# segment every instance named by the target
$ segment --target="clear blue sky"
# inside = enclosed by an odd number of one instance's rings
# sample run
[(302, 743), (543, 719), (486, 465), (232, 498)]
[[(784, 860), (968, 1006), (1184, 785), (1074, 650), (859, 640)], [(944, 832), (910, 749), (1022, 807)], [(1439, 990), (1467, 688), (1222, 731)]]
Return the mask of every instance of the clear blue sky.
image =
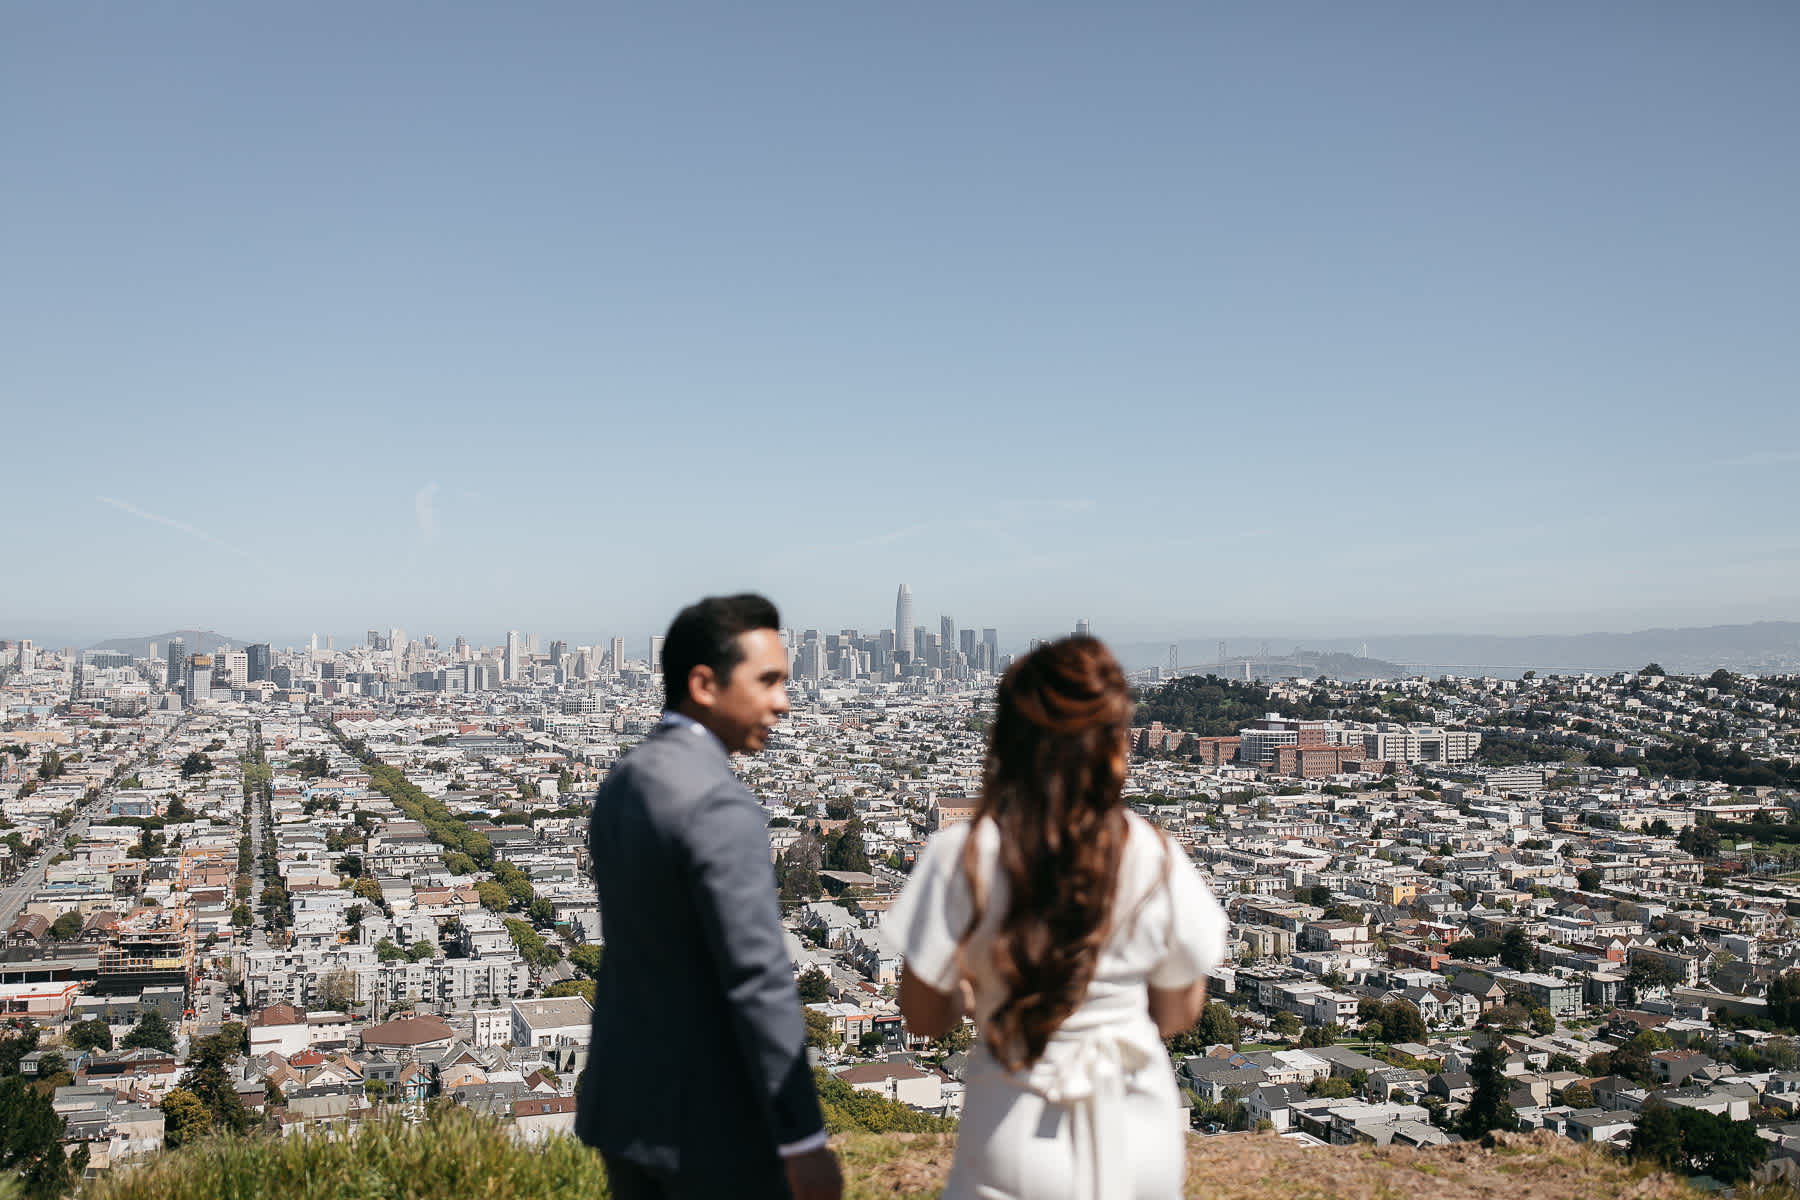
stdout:
[(54, 4), (10, 6), (0, 23), (0, 358), (5, 399), (0, 635), (69, 629), (122, 634), (198, 624), (243, 636), (400, 625), (415, 633), (640, 631), (704, 590), (766, 588), (797, 625), (883, 627), (900, 580), (914, 586), (918, 617), (1041, 633), (1089, 616), (1103, 633), (1559, 631), (1800, 616), (1800, 154), (1800, 6), (1773, 0), (1729, 5), (1155, 4)]

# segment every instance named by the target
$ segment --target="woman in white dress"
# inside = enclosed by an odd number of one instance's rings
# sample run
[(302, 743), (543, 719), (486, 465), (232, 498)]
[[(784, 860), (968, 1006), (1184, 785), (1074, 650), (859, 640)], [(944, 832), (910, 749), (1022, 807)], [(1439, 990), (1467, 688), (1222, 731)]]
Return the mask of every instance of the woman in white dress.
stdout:
[(905, 957), (899, 1006), (910, 1030), (935, 1037), (961, 1020), (966, 996), (981, 1035), (970, 1060), (955, 1160), (943, 1197), (986, 1200), (1162, 1200), (1180, 1195), (1184, 1169), (1184, 1126), (1173, 1071), (1160, 1038), (1191, 1027), (1205, 1002), (1204, 972), (1223, 955), (1227, 921), (1183, 850), (1121, 803), (1132, 705), (1119, 664), (1098, 640), (1077, 636), (1041, 647), (1008, 671), (1002, 682), (975, 820), (934, 834), (884, 924)]

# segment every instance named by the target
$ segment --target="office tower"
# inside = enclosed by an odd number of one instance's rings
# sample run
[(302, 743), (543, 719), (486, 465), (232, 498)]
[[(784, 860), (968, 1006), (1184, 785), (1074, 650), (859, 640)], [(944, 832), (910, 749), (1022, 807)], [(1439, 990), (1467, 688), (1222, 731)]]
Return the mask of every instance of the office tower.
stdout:
[(1091, 631), (1091, 624), (1089, 620), (1085, 618), (1077, 619), (1074, 633), (1078, 636), (1092, 636)]
[(335, 650), (334, 641), (334, 635), (327, 634), (326, 637), (326, 644), (325, 648), (327, 652), (331, 652)]
[(911, 632), (910, 640), (910, 647), (915, 662), (923, 663), (926, 657), (927, 633), (924, 626), (914, 626)]
[(293, 683), (293, 675), (292, 668), (286, 665), (279, 665), (270, 667), (269, 680), (274, 686), (282, 690), (290, 690)]
[(453, 645), (453, 657), (460, 662), (467, 662), (471, 656), (471, 649), (465, 637), (459, 635), (455, 639)]
[(650, 670), (653, 676), (661, 674), (662, 666), (662, 651), (665, 638), (661, 635), (652, 635), (649, 640), (649, 650)]
[(184, 638), (176, 637), (169, 640), (168, 650), (166, 687), (172, 690), (180, 687), (183, 681), (187, 664)]
[(382, 637), (379, 631), (374, 629), (369, 629), (366, 633), (365, 645), (372, 650), (378, 650), (382, 649)]
[(271, 680), (271, 648), (269, 644), (253, 644), (247, 648), (247, 680), (251, 682), (267, 681)]
[(561, 666), (567, 650), (567, 644), (564, 640), (551, 641), (549, 652), (550, 666)]
[(941, 657), (946, 660), (955, 649), (957, 644), (956, 635), (956, 624), (954, 618), (950, 616), (940, 616), (939, 648)]
[(613, 674), (617, 675), (623, 670), (624, 658), (625, 639), (620, 636), (616, 636), (611, 639), (610, 646), (610, 668)]
[(518, 678), (520, 670), (520, 664), (523, 651), (521, 635), (516, 631), (507, 631), (502, 668), (502, 682), (512, 681)]
[(147, 644), (147, 658), (153, 660), (157, 658), (158, 644), (152, 641)]
[(188, 700), (191, 705), (210, 700), (214, 663), (211, 655), (202, 653), (189, 656)]
[(991, 673), (998, 672), (998, 637), (996, 628), (989, 627), (982, 630), (982, 644), (985, 650), (985, 669)]
[(232, 687), (241, 687), (248, 679), (248, 655), (246, 651), (231, 650), (220, 656), (218, 672), (223, 675), (226, 685)]
[(976, 661), (977, 631), (972, 628), (965, 628), (959, 631), (959, 649), (968, 664), (973, 665)]
[(896, 601), (895, 636), (897, 649), (906, 650), (913, 650), (913, 596), (909, 585), (904, 583), (899, 586)]

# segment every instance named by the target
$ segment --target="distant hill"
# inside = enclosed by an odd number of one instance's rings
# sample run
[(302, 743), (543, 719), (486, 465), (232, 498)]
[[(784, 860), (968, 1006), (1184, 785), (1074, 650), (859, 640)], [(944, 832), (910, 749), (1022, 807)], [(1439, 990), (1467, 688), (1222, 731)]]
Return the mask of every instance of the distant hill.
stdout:
[(1544, 671), (1632, 671), (1654, 661), (1677, 674), (1707, 674), (1721, 667), (1735, 671), (1767, 672), (1800, 669), (1800, 622), (1785, 621), (1689, 628), (1657, 628), (1628, 633), (1594, 633), (1553, 636), (1417, 635), (1367, 639), (1371, 652), (1407, 664), (1462, 664)]
[(174, 638), (184, 639), (186, 653), (211, 653), (221, 648), (241, 648), (251, 643), (247, 640), (229, 637), (210, 630), (177, 630), (137, 637), (113, 638), (86, 648), (93, 650), (103, 650), (127, 653), (135, 657), (148, 657), (148, 645), (154, 641), (160, 654), (166, 656), (169, 643)]
[[(1654, 662), (1677, 674), (1708, 674), (1721, 667), (1734, 671), (1765, 674), (1800, 670), (1800, 621), (1774, 621), (1746, 624), (1561, 635), (1410, 634), (1361, 637), (1236, 637), (1225, 639), (1225, 657), (1221, 665), (1218, 641), (1187, 638), (1175, 643), (1182, 671), (1204, 670), (1243, 679), (1248, 661), (1251, 677), (1271, 679), (1298, 674), (1348, 680), (1446, 674), (1516, 676), (1527, 670), (1564, 673), (1629, 671)], [(1169, 643), (1135, 642), (1114, 647), (1129, 669), (1166, 665)]]

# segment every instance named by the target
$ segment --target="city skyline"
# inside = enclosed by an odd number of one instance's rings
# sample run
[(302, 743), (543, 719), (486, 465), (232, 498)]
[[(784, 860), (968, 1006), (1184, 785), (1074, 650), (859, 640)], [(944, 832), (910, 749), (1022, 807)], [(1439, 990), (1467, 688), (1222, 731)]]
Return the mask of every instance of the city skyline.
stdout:
[(1800, 186), (1788, 125), (1800, 102), (1791, 6), (1502, 14), (1434, 8), (1115, 12), (1052, 4), (1030, 12), (704, 5), (692, 12), (282, 9), (247, 24), (182, 0), (150, 9), (46, 9), (0, 45), (14, 178), (0, 201), (0, 344), (8, 369), (7, 574), (0, 629), (357, 631), (375, 614), (420, 629), (656, 630), (694, 596), (755, 588), (800, 626), (880, 622), (893, 578), (913, 581), (922, 616), (1051, 631), (1088, 615), (1111, 637), (1623, 630), (1800, 617), (1800, 536), (1793, 528), (1800, 253), (1787, 200)]

